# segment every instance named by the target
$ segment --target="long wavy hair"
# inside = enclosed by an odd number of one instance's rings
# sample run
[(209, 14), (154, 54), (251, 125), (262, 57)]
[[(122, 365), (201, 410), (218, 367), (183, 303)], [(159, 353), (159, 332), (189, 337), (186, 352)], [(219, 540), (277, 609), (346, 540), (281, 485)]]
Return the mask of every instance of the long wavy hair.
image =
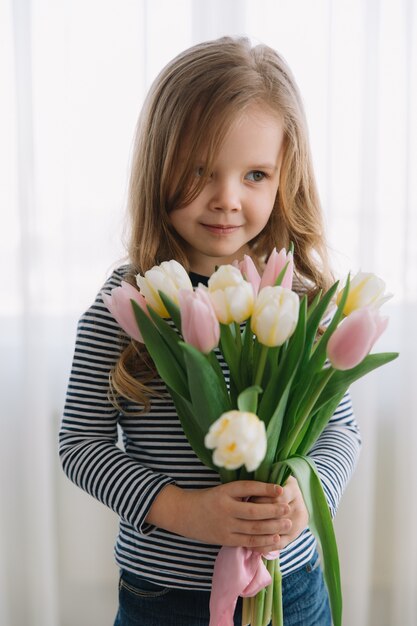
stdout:
[[(249, 245), (254, 258), (259, 265), (274, 247), (281, 248), (294, 244), (294, 258), (298, 281), (311, 299), (319, 289), (327, 290), (333, 278), (329, 268), (321, 207), (313, 170), (305, 113), (300, 93), (287, 63), (276, 51), (265, 45), (252, 46), (248, 38), (225, 37), (191, 47), (172, 60), (156, 78), (147, 96), (136, 128), (128, 196), (129, 234), (128, 252), (133, 278), (136, 273), (142, 273), (165, 260), (176, 259), (188, 270), (189, 266), (182, 240), (170, 224), (169, 211), (187, 204), (197, 197), (206, 182), (205, 177), (195, 177), (196, 156), (204, 152), (208, 172), (234, 119), (250, 106), (261, 105), (281, 118), (284, 128), (283, 156), (277, 196), (268, 222), (262, 231)], [(111, 390), (113, 399), (120, 396), (149, 407), (150, 390), (147, 385), (155, 373), (144, 347), (132, 341), (122, 353), (111, 375)]]

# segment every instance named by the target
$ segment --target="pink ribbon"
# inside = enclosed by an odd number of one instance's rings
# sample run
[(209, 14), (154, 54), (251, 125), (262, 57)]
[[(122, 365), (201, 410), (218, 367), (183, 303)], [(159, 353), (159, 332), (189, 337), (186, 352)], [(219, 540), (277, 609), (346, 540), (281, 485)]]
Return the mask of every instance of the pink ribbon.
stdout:
[(271, 583), (271, 577), (263, 562), (262, 557), (271, 560), (279, 557), (279, 550), (264, 555), (242, 547), (222, 547), (217, 556), (214, 569), (210, 602), (210, 621), (209, 626), (233, 626), (233, 617), (238, 597), (247, 597), (256, 595), (259, 591)]

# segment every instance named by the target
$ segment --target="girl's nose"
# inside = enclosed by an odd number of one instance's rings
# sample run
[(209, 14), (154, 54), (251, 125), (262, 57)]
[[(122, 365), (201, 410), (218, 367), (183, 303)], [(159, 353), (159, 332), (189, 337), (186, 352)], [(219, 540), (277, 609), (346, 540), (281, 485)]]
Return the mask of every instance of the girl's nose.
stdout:
[(213, 210), (230, 212), (235, 211), (240, 211), (242, 207), (241, 203), (241, 199), (237, 182), (232, 180), (219, 180), (214, 182), (213, 189), (213, 193), (210, 202), (210, 208)]

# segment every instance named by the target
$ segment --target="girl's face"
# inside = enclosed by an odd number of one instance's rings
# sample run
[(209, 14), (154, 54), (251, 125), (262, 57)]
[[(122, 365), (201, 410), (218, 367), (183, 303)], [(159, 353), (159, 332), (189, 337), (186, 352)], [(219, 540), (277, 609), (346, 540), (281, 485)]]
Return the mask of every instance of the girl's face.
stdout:
[[(267, 223), (273, 208), (278, 188), (284, 133), (282, 121), (260, 105), (254, 105), (237, 118), (216, 156), (210, 178), (201, 192), (190, 204), (171, 211), (169, 215), (173, 227), (185, 242), (191, 270), (207, 276), (214, 272), (216, 266), (230, 263), (235, 259), (241, 260), (244, 254), (249, 252), (248, 243), (260, 233)], [(195, 172), (198, 177), (204, 169), (204, 154), (195, 164)]]

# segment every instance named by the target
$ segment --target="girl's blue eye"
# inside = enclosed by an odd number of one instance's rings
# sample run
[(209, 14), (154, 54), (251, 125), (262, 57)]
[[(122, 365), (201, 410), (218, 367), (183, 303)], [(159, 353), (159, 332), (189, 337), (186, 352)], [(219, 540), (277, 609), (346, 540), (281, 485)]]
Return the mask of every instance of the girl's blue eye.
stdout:
[(255, 170), (248, 173), (245, 178), (252, 181), (253, 182), (260, 182), (266, 178), (266, 174), (264, 172)]
[(196, 176), (200, 177), (204, 175), (204, 167), (202, 166), (197, 166), (195, 170)]

